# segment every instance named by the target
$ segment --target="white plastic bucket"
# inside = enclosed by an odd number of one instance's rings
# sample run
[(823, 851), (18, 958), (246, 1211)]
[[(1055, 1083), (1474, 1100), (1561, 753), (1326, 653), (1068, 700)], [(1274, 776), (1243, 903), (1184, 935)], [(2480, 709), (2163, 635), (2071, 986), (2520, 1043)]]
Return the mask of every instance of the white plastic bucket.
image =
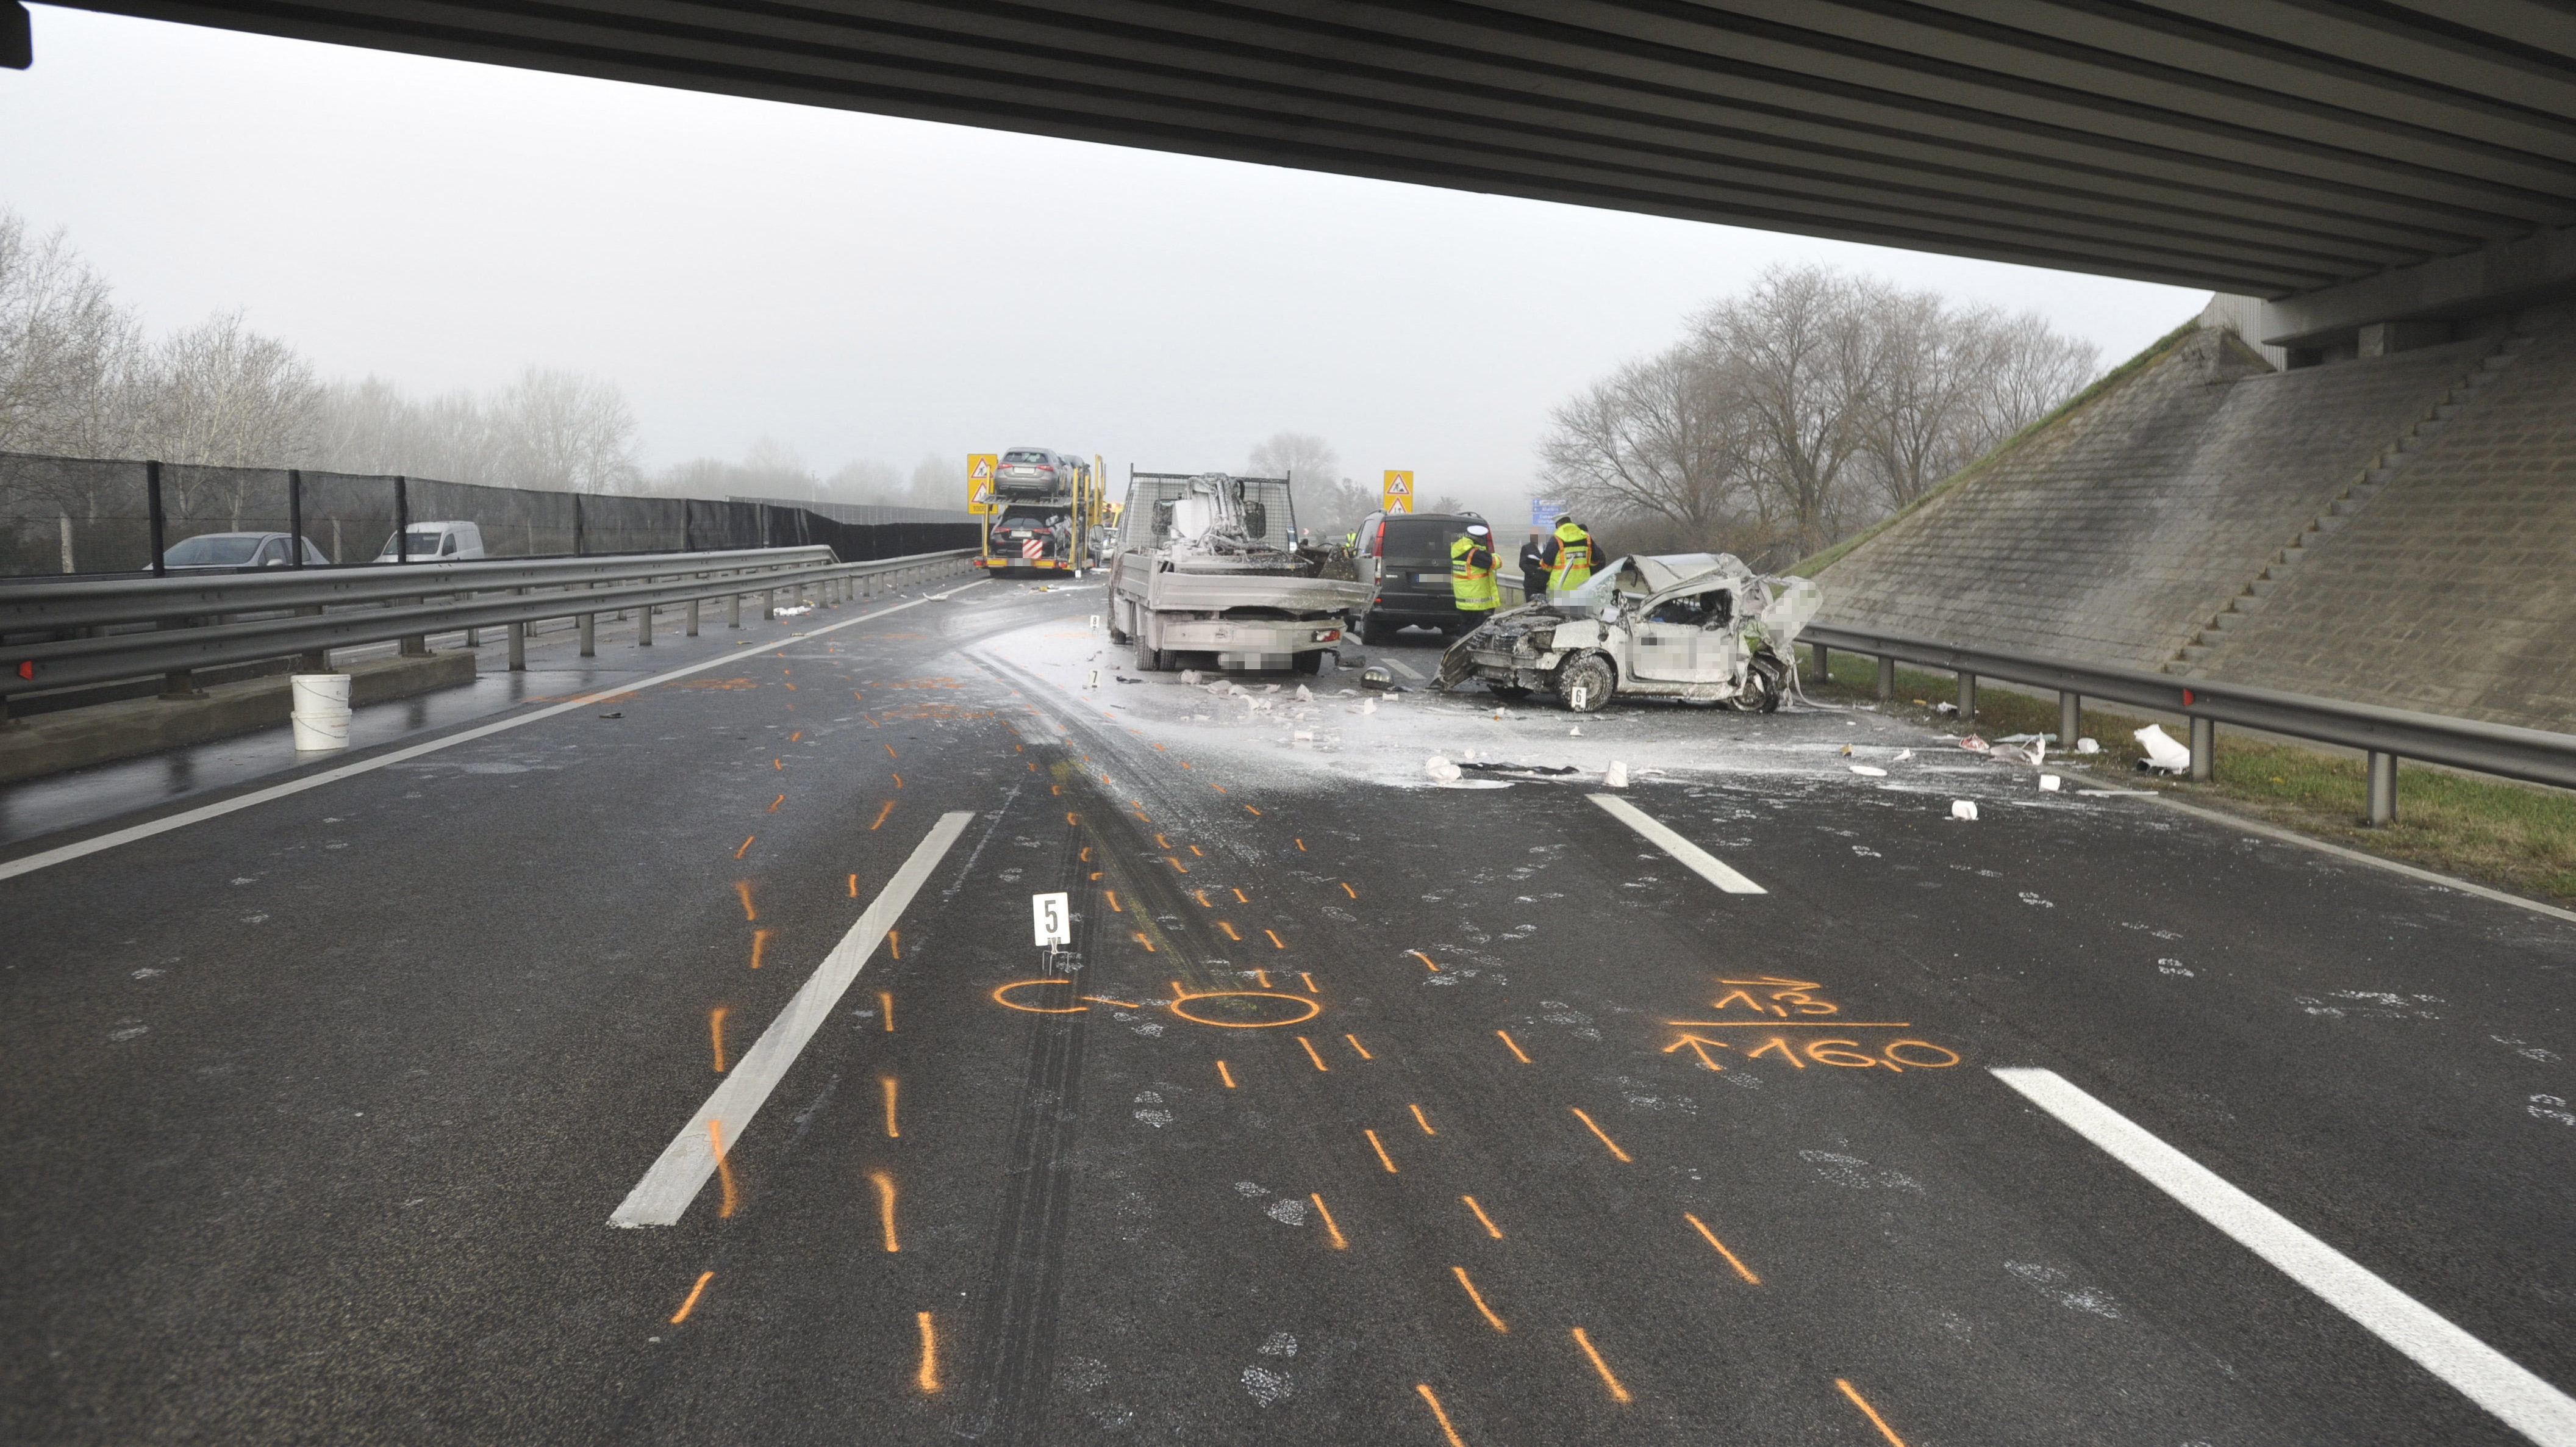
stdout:
[(293, 707), (291, 717), (295, 747), (298, 752), (342, 749), (348, 747), (352, 709), (349, 702), (350, 677), (345, 674), (298, 674), (291, 677)]

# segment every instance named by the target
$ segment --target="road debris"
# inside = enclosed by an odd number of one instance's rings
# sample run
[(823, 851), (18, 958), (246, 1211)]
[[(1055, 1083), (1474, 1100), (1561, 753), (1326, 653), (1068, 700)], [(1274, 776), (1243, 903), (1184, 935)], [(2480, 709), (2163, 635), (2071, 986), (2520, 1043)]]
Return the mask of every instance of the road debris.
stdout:
[(1951, 818), (1973, 822), (1979, 818), (1978, 807), (1975, 802), (1967, 800), (1954, 800), (1951, 805)]
[(1888, 771), (1883, 768), (1865, 765), (1852, 765), (1848, 767), (1853, 774), (1868, 777), (1887, 777)]
[(2135, 732), (2133, 736), (2148, 754), (2148, 758), (2140, 761), (2140, 769), (2172, 773), (2187, 772), (2191, 766), (2191, 756), (2188, 749), (2164, 733), (2160, 726), (2151, 724)]

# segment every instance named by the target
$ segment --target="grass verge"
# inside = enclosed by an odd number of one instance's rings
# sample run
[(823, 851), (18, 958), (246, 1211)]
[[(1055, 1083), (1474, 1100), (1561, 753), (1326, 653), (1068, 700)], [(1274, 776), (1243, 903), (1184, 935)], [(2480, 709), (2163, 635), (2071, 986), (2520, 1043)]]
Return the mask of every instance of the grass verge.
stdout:
[[(2082, 712), (2081, 735), (2096, 738), (2104, 751), (2092, 757), (2052, 751), (2049, 766), (2076, 786), (2147, 788), (2259, 820), (2349, 848), (2455, 876), (2564, 907), (2576, 907), (2576, 797), (2502, 780), (2484, 779), (2400, 764), (2398, 821), (2385, 829), (2364, 826), (2366, 780), (2362, 761), (2219, 730), (2212, 782), (2202, 783), (2136, 772), (2145, 753), (2132, 736), (2151, 720), (2088, 706)], [(2054, 733), (2058, 725), (2057, 701), (1983, 688), (1972, 727), (1939, 714), (1931, 705), (1956, 699), (1954, 675), (1899, 667), (1892, 712), (1958, 736), (1973, 731), (1990, 738), (2019, 733)], [(1835, 651), (1829, 682), (1804, 669), (1807, 692), (1821, 703), (1875, 703), (1876, 659)], [(2181, 730), (2169, 725), (2166, 731), (2185, 743)]]

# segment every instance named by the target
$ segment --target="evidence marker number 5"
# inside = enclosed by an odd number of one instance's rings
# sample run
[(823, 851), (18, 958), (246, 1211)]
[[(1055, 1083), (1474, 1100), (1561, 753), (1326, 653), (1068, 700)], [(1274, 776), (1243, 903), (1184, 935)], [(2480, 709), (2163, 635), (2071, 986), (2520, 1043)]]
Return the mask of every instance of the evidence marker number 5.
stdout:
[(1070, 944), (1069, 893), (1051, 893), (1032, 895), (1035, 944), (1041, 947)]

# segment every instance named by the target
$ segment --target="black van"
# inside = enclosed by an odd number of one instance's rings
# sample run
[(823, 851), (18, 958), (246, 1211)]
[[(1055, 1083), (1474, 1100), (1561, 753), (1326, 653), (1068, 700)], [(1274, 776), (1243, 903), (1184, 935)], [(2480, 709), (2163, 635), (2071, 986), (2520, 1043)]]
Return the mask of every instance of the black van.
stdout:
[(1359, 580), (1372, 586), (1373, 601), (1359, 623), (1363, 642), (1374, 645), (1393, 643), (1397, 629), (1408, 625), (1436, 629), (1445, 635), (1463, 634), (1492, 616), (1491, 612), (1462, 613), (1456, 608), (1451, 580), (1451, 545), (1471, 523), (1490, 526), (1482, 516), (1471, 513), (1414, 515), (1378, 512), (1368, 515), (1359, 526), (1356, 562)]

